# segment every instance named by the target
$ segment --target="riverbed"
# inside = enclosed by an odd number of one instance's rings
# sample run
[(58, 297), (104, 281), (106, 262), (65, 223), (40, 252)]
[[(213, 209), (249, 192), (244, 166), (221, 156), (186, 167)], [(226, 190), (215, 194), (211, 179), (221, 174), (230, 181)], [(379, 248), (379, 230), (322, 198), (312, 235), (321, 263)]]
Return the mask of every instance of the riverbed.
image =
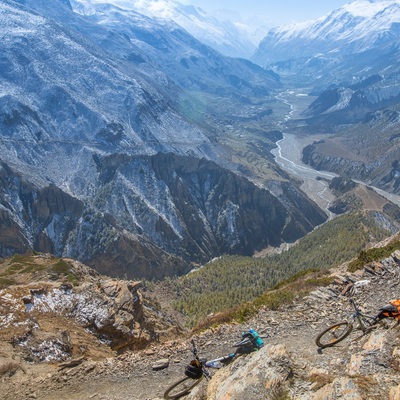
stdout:
[(302, 181), (301, 188), (315, 203), (327, 213), (331, 219), (334, 215), (328, 209), (331, 203), (335, 198), (329, 188), (329, 181), (337, 174), (321, 171), (317, 171), (302, 162), (302, 149), (309, 144), (318, 139), (316, 136), (301, 136), (285, 133), (284, 138), (276, 143), (277, 147), (271, 151), (280, 167), (294, 177)]

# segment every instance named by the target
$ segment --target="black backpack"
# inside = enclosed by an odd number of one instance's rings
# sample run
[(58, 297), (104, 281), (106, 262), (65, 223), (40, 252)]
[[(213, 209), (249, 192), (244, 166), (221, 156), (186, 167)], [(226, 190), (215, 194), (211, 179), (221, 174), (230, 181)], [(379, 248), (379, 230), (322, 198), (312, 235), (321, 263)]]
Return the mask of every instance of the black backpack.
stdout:
[(199, 379), (201, 378), (203, 373), (201, 365), (198, 360), (192, 360), (189, 365), (186, 366), (185, 371), (185, 375), (193, 379)]

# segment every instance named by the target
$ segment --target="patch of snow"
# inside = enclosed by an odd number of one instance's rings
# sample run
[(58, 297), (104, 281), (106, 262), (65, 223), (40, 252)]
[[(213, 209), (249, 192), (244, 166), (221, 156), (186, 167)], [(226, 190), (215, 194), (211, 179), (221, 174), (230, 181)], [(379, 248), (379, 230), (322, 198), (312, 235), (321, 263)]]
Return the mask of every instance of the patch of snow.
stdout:
[(384, 11), (385, 9), (393, 4), (393, 1), (385, 1), (385, 0), (377, 2), (368, 0), (360, 0), (345, 4), (341, 9), (350, 13), (355, 16), (360, 16), (366, 18), (370, 18), (374, 17), (378, 13)]
[(33, 302), (30, 311), (35, 310), (42, 312), (50, 312), (65, 313), (75, 318), (80, 323), (86, 325), (94, 323), (96, 327), (101, 328), (108, 317), (109, 313), (108, 312), (107, 304), (104, 304), (104, 299), (97, 297), (93, 294), (85, 292), (84, 293), (66, 292), (64, 290), (54, 289), (46, 293), (36, 294), (35, 293)]
[(344, 88), (339, 91), (340, 98), (338, 102), (332, 107), (327, 112), (331, 112), (339, 110), (346, 108), (349, 104), (351, 99), (354, 92), (354, 91), (348, 88)]
[[(195, 7), (191, 5), (185, 5), (173, 0), (134, 0), (130, 1), (122, 0), (110, 0), (106, 3), (120, 8), (122, 12), (127, 10), (136, 12), (144, 15), (148, 17), (169, 22), (173, 21), (199, 40), (204, 43), (229, 56), (249, 57), (255, 49), (255, 38), (244, 28), (239, 24), (235, 24), (228, 21), (222, 21), (208, 14), (200, 8)], [(95, 15), (106, 2), (99, 0), (71, 0), (71, 5), (76, 12), (86, 15)]]

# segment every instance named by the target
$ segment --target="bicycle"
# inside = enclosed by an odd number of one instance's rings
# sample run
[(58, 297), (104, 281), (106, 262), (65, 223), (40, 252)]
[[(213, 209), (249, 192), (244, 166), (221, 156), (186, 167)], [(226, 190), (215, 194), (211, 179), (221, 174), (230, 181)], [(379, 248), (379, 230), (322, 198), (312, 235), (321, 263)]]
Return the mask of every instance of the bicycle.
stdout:
[(190, 393), (191, 390), (201, 382), (203, 378), (207, 379), (211, 379), (211, 375), (208, 371), (207, 368), (219, 369), (231, 363), (237, 356), (255, 351), (262, 347), (264, 343), (262, 340), (266, 336), (259, 336), (253, 329), (242, 333), (242, 340), (232, 346), (236, 348), (235, 352), (229, 354), (215, 359), (209, 360), (205, 358), (199, 358), (197, 349), (194, 340), (191, 341), (192, 347), (191, 351), (194, 357), (194, 358), (185, 369), (185, 377), (184, 377), (173, 384), (164, 392), (164, 399), (169, 400), (178, 399)]
[(380, 308), (378, 314), (374, 316), (371, 316), (363, 313), (357, 304), (353, 297), (354, 290), (355, 286), (350, 290), (349, 301), (354, 309), (354, 313), (351, 315), (351, 319), (336, 323), (328, 327), (318, 335), (315, 341), (317, 346), (322, 349), (333, 346), (348, 337), (353, 330), (355, 324), (358, 323), (357, 329), (361, 330), (362, 332), (359, 338), (370, 332), (377, 327), (377, 323), (383, 319), (388, 317), (397, 318), (398, 310), (394, 305), (390, 304)]

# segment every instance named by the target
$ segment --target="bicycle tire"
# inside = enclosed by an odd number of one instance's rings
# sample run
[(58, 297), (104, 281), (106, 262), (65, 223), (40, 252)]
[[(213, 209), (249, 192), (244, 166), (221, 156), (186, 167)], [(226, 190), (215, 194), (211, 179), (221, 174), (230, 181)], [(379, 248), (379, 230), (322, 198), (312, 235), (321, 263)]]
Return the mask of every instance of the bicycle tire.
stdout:
[[(198, 385), (203, 378), (203, 376), (198, 379), (193, 379), (189, 377), (185, 377), (176, 382), (167, 389), (164, 393), (164, 399), (167, 400), (171, 400), (178, 399), (183, 396), (189, 393), (194, 387)], [(188, 382), (188, 381), (192, 381), (193, 382)], [(186, 386), (184, 385), (187, 384)]]
[(349, 335), (353, 329), (353, 325), (347, 321), (343, 321), (330, 326), (318, 335), (315, 341), (318, 347), (323, 348), (330, 347), (345, 339)]

